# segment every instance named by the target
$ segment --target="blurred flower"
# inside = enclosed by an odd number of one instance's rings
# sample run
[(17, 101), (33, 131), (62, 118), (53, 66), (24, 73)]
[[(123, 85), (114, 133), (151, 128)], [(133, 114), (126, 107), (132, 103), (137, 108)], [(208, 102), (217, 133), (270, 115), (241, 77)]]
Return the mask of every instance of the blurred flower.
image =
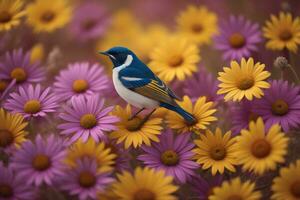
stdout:
[(257, 44), (262, 41), (260, 29), (259, 25), (248, 20), (244, 18), (245, 17), (241, 15), (237, 17), (235, 16), (230, 16), (230, 19), (228, 21), (224, 21), (220, 26), (220, 34), (215, 37), (215, 47), (218, 49), (223, 51), (223, 59), (228, 61), (235, 60), (240, 60), (244, 57), (248, 58), (251, 54), (252, 51), (258, 51)]
[(221, 128), (216, 128), (215, 133), (213, 133), (209, 130), (206, 130), (205, 135), (203, 134), (200, 135), (200, 139), (194, 140), (194, 142), (197, 146), (193, 151), (196, 153), (195, 158), (200, 165), (202, 165), (202, 168), (205, 169), (211, 168), (212, 175), (216, 175), (217, 171), (218, 173), (223, 174), (225, 168), (232, 172), (235, 172), (235, 167), (233, 166), (237, 164), (234, 154), (235, 149), (236, 151), (235, 144), (236, 140), (233, 138), (231, 138), (231, 131), (226, 132), (223, 136)]
[(45, 71), (40, 67), (38, 63), (35, 63), (31, 64), (30, 61), (30, 52), (28, 52), (24, 53), (22, 49), (17, 49), (19, 50), (14, 50), (11, 52), (7, 52), (5, 55), (4, 59), (0, 61), (0, 79), (5, 80), (11, 81), (11, 80), (15, 79), (17, 84), (20, 85), (31, 83), (38, 83), (44, 80), (45, 78)]
[(3, 200), (21, 200), (19, 199), (26, 200), (30, 200), (34, 199), (34, 188), (31, 187), (25, 184), (24, 185), (24, 180), (23, 178), (19, 176), (19, 174), (14, 172), (11, 166), (11, 165), (4, 167), (2, 163), (0, 161), (0, 199)]
[(103, 35), (107, 28), (109, 24), (109, 20), (107, 12), (104, 6), (101, 4), (92, 1), (88, 1), (78, 6), (78, 7), (75, 11), (74, 16), (70, 25), (70, 33), (74, 35), (75, 38), (79, 40), (84, 41), (91, 39), (95, 39)]
[(193, 144), (189, 142), (190, 134), (182, 134), (178, 135), (175, 139), (172, 130), (168, 130), (159, 136), (160, 142), (158, 143), (152, 143), (152, 146), (150, 147), (143, 146), (142, 149), (144, 150), (145, 154), (138, 156), (138, 159), (144, 162), (147, 167), (165, 171), (166, 175), (172, 176), (178, 182), (182, 184), (186, 183), (191, 177), (195, 174), (193, 170), (194, 170), (200, 166), (191, 159), (195, 155), (191, 151), (194, 146)]
[(69, 64), (68, 69), (61, 70), (59, 75), (55, 78), (56, 82), (54, 84), (54, 90), (56, 94), (60, 99), (64, 100), (68, 100), (74, 96), (87, 96), (96, 93), (101, 93), (109, 87), (109, 78), (105, 75), (104, 70), (99, 64), (95, 64), (91, 65), (85, 61), (81, 63), (77, 63)]
[(19, 0), (13, 0), (15, 1), (7, 0), (1, 0), (0, 3), (0, 32), (3, 31), (7, 31), (19, 25), (20, 23), (20, 18), (24, 16), (25, 15), (25, 11), (22, 10), (22, 9), (24, 2), (25, 1)]
[(9, 80), (1, 80), (0, 78), (0, 102), (3, 98), (4, 100), (6, 96), (9, 92), (14, 86), (16, 82), (15, 80), (14, 80), (10, 82), (7, 81)]
[(291, 163), (288, 167), (284, 167), (280, 169), (280, 175), (273, 180), (272, 190), (273, 192), (272, 199), (285, 199), (294, 200), (299, 199), (300, 195), (299, 193), (300, 183), (300, 160), (297, 160), (296, 163)]
[(175, 79), (182, 81), (197, 71), (197, 64), (200, 60), (199, 51), (198, 47), (194, 44), (188, 42), (184, 37), (178, 37), (174, 36), (176, 37), (172, 37), (155, 47), (150, 55), (150, 60), (149, 67), (162, 79), (167, 82), (169, 82)]
[(24, 121), (24, 119), (22, 115), (17, 114), (13, 114), (9, 112), (7, 112), (2, 108), (0, 108), (0, 150), (4, 149), (5, 151), (14, 147), (19, 147), (25, 140), (25, 136), (29, 133), (23, 129), (29, 124), (28, 123)]
[(218, 80), (222, 82), (219, 86), (218, 94), (226, 94), (224, 98), (226, 102), (227, 101), (232, 99), (234, 101), (240, 101), (244, 98), (251, 100), (253, 99), (253, 96), (257, 98), (261, 98), (264, 94), (262, 90), (264, 88), (269, 88), (270, 84), (263, 80), (267, 79), (271, 75), (268, 71), (264, 71), (265, 65), (260, 63), (261, 62), (255, 63), (252, 57), (247, 60), (243, 57), (240, 64), (236, 61), (232, 61), (230, 67), (223, 67), (224, 72), (219, 72)]
[(42, 90), (40, 84), (34, 86), (31, 84), (25, 87), (21, 86), (17, 89), (20, 91), (16, 92), (10, 93), (11, 98), (7, 99), (5, 104), (4, 105), (5, 108), (15, 113), (19, 113), (23, 115), (25, 118), (36, 117), (45, 117), (49, 113), (55, 112), (58, 107), (57, 98), (57, 97), (53, 95), (54, 94), (50, 92), (51, 88), (49, 87), (44, 90)]
[(171, 194), (179, 188), (172, 184), (172, 179), (173, 180), (171, 176), (166, 176), (163, 171), (156, 171), (152, 169), (146, 168), (142, 168), (137, 167), (135, 170), (133, 175), (126, 171), (121, 174), (117, 175), (118, 181), (113, 184), (113, 192), (117, 195), (119, 200), (130, 200), (134, 199), (138, 200), (143, 199), (151, 200), (155, 199), (160, 200), (172, 200), (177, 199)]
[(19, 175), (22, 176), (24, 181), (28, 184), (32, 184), (36, 186), (41, 186), (43, 183), (51, 186), (58, 176), (64, 175), (63, 168), (64, 170), (63, 160), (66, 154), (65, 147), (62, 140), (52, 134), (43, 139), (41, 135), (37, 135), (34, 142), (27, 140), (29, 141), (24, 142), (20, 149), (15, 153), (12, 159), (12, 165)]
[(72, 195), (77, 195), (79, 198), (79, 200), (96, 199), (98, 192), (103, 192), (105, 189), (113, 180), (108, 173), (99, 173), (97, 170), (97, 164), (95, 160), (94, 160), (87, 157), (83, 159), (76, 161), (76, 167), (67, 170), (61, 178), (61, 189), (68, 191)]
[(116, 158), (113, 160), (115, 161), (113, 165), (114, 167), (114, 171), (117, 172), (121, 172), (122, 170), (126, 170), (130, 169), (129, 161), (131, 160), (131, 157), (129, 153), (130, 153), (128, 149), (124, 149), (123, 145), (122, 144), (118, 144), (114, 141), (111, 140), (105, 144), (105, 147), (109, 149), (110, 149), (111, 153), (116, 155)]
[(85, 143), (91, 136), (97, 143), (100, 140), (106, 140), (107, 138), (105, 132), (108, 131), (116, 130), (114, 123), (118, 121), (117, 117), (107, 115), (112, 111), (113, 107), (111, 106), (104, 109), (104, 100), (97, 95), (93, 95), (85, 97), (81, 96), (72, 98), (70, 105), (64, 108), (65, 112), (60, 114), (59, 117), (65, 121), (57, 127), (62, 130), (61, 134), (71, 137), (69, 142), (72, 143), (81, 138)]
[(41, 0), (37, 0), (34, 2), (29, 4), (26, 9), (27, 15), (27, 20), (28, 24), (32, 26), (35, 32), (52, 32), (57, 29), (60, 28), (64, 27), (70, 20), (71, 16), (71, 8), (67, 0), (57, 0), (47, 1)]
[(299, 122), (300, 114), (300, 86), (290, 85), (288, 81), (278, 80), (273, 80), (269, 89), (265, 91), (265, 95), (262, 99), (255, 101), (253, 108), (254, 112), (263, 117), (267, 128), (270, 128), (272, 125), (277, 123), (280, 124), (284, 131), (287, 132), (292, 128), (296, 128), (300, 126), (300, 120)]
[(30, 63), (33, 63), (38, 62), (43, 60), (45, 56), (45, 48), (43, 44), (42, 43), (38, 43), (36, 44), (31, 48), (30, 59)]
[(192, 42), (196, 42), (198, 45), (207, 44), (211, 43), (212, 36), (214, 36), (218, 31), (217, 21), (217, 17), (215, 13), (211, 12), (205, 7), (188, 6), (188, 8), (179, 15), (177, 19), (178, 30), (179, 34), (181, 34), (185, 37), (190, 39)]
[(218, 85), (219, 81), (217, 81), (213, 75), (207, 71), (204, 67), (200, 67), (199, 71), (192, 77), (186, 80), (185, 84), (183, 89), (185, 94), (190, 97), (193, 102), (197, 100), (198, 97), (204, 96), (206, 97), (208, 101), (218, 102), (223, 99), (222, 95), (217, 95)]
[(82, 160), (86, 158), (92, 159), (96, 161), (97, 170), (99, 173), (108, 172), (112, 172), (113, 170), (114, 160), (116, 157), (116, 155), (112, 153), (111, 149), (106, 147), (104, 142), (96, 143), (92, 138), (88, 138), (87, 142), (83, 142), (81, 139), (76, 142), (73, 146), (69, 148), (67, 156), (65, 160), (65, 163), (69, 165), (70, 167), (75, 168), (78, 163), (78, 160)]
[(161, 134), (162, 126), (161, 127), (162, 119), (158, 118), (151, 117), (146, 121), (144, 123), (142, 117), (137, 116), (130, 120), (132, 114), (130, 105), (127, 105), (125, 109), (117, 105), (113, 111), (112, 114), (120, 119), (120, 122), (117, 123), (117, 130), (116, 130), (110, 134), (111, 138), (116, 139), (118, 144), (124, 142), (125, 149), (128, 149), (131, 145), (135, 148), (140, 147), (143, 143), (149, 146), (151, 145), (150, 141), (160, 142), (157, 135)]
[(291, 67), (289, 63), (288, 59), (283, 56), (280, 56), (276, 57), (276, 58), (273, 63), (273, 66), (278, 69), (283, 70), (284, 70)]
[(270, 40), (266, 43), (266, 48), (273, 50), (282, 50), (285, 48), (292, 52), (296, 53), (298, 49), (298, 45), (300, 44), (300, 18), (298, 17), (297, 16), (294, 20), (292, 17), (291, 13), (287, 13), (281, 12), (280, 13), (278, 17), (271, 15), (271, 19), (270, 21), (266, 21), (266, 25), (263, 29), (265, 39), (266, 38)]
[(243, 170), (253, 171), (256, 174), (261, 175), (268, 170), (275, 170), (278, 163), (284, 163), (284, 157), (287, 153), (288, 139), (281, 130), (281, 127), (277, 124), (273, 125), (268, 131), (266, 135), (265, 131), (265, 127), (262, 118), (258, 118), (256, 122), (250, 122), (248, 130), (244, 129), (241, 131), (241, 135), (236, 137), (237, 142), (235, 154), (239, 163), (243, 165)]
[(231, 179), (233, 180), (223, 182), (221, 186), (217, 187), (213, 190), (213, 195), (209, 196), (209, 200), (216, 200), (233, 199), (233, 198), (237, 199), (252, 200), (256, 200), (261, 199), (262, 194), (258, 191), (255, 191), (255, 183), (251, 183), (250, 181), (243, 182), (238, 178)]
[(178, 102), (179, 105), (185, 110), (193, 115), (197, 120), (198, 121), (194, 124), (189, 124), (178, 114), (174, 112), (168, 112), (167, 114), (166, 121), (169, 127), (173, 129), (175, 129), (182, 133), (190, 131), (193, 131), (197, 133), (201, 129), (206, 129), (208, 125), (212, 122), (217, 120), (217, 118), (213, 116), (212, 116), (216, 111), (216, 109), (213, 109), (213, 102), (206, 102), (206, 97), (200, 97), (195, 101), (194, 105), (188, 96), (184, 96), (182, 102)]

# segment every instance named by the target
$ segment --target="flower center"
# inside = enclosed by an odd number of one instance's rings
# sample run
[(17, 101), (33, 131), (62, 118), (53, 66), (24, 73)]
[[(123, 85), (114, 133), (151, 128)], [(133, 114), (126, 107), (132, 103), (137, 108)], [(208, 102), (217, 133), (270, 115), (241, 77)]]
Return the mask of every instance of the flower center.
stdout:
[(169, 166), (173, 166), (178, 164), (179, 160), (178, 154), (174, 151), (172, 150), (168, 150), (164, 152), (161, 155), (161, 162), (166, 165)]
[(41, 17), (41, 20), (44, 22), (48, 23), (52, 21), (55, 17), (55, 13), (51, 11), (46, 11), (48, 12), (44, 12)]
[(97, 120), (95, 116), (96, 115), (90, 114), (87, 114), (83, 115), (80, 119), (80, 124), (83, 128), (88, 129), (90, 129), (96, 126), (97, 124)]
[(155, 200), (156, 198), (155, 194), (151, 191), (147, 189), (142, 189), (144, 188), (140, 189), (134, 193), (133, 200)]
[(0, 197), (4, 198), (8, 198), (13, 196), (13, 189), (10, 185), (2, 184), (0, 186)]
[(6, 89), (8, 84), (7, 83), (6, 81), (0, 80), (0, 92), (2, 92)]
[(251, 151), (253, 155), (257, 158), (264, 158), (268, 156), (270, 154), (271, 150), (271, 146), (269, 142), (264, 139), (259, 139), (257, 140), (252, 144)]
[(73, 91), (75, 91), (77, 93), (82, 93), (86, 91), (89, 87), (89, 86), (87, 81), (83, 79), (77, 79), (79, 80), (75, 80), (73, 83), (73, 84), (72, 88), (73, 86)]
[(219, 145), (221, 146), (216, 146), (210, 149), (210, 155), (213, 159), (218, 161), (219, 160), (223, 160), (226, 156), (226, 150), (223, 146)]
[(51, 162), (48, 156), (43, 154), (39, 154), (35, 156), (32, 162), (32, 164), (33, 168), (39, 171), (43, 171), (47, 169), (51, 166)]
[(282, 41), (286, 41), (290, 40), (293, 36), (290, 30), (286, 29), (285, 29), (281, 31), (279, 35), (279, 37)]
[(194, 33), (199, 33), (203, 31), (203, 26), (200, 24), (193, 24), (191, 28)]
[(12, 18), (11, 14), (8, 12), (4, 10), (1, 12), (0, 13), (0, 23), (5, 23), (9, 22)]
[(96, 183), (96, 178), (92, 173), (88, 171), (83, 171), (85, 172), (81, 172), (79, 176), (79, 182), (80, 186), (87, 188), (89, 188), (95, 185)]
[(243, 198), (239, 195), (234, 195), (236, 194), (232, 195), (226, 198), (226, 200), (242, 200), (245, 198)]
[(237, 87), (241, 90), (246, 90), (251, 88), (252, 86), (253, 88), (254, 83), (254, 79), (251, 77), (243, 77), (245, 78), (241, 78), (238, 82)]
[(169, 61), (169, 65), (172, 67), (178, 67), (183, 64), (184, 61), (182, 57), (183, 56), (177, 55), (173, 56), (172, 56)]
[(96, 21), (94, 20), (88, 20), (84, 22), (82, 26), (84, 30), (88, 31), (95, 27), (96, 23)]
[(12, 79), (16, 79), (16, 82), (19, 83), (23, 82), (27, 79), (27, 75), (23, 68), (19, 67), (18, 67), (14, 69), (13, 69), (10, 74), (10, 75)]
[(294, 197), (299, 198), (300, 198), (300, 181), (298, 180), (293, 183), (292, 184), (290, 188), (290, 191)]
[(229, 38), (229, 42), (232, 47), (238, 49), (238, 48), (242, 48), (245, 44), (246, 42), (245, 38), (242, 34), (238, 33), (233, 33)]
[(29, 100), (25, 103), (24, 107), (24, 111), (25, 113), (34, 114), (38, 113), (41, 109), (41, 105), (40, 101), (36, 100)]
[(141, 124), (142, 120), (138, 117), (134, 117), (133, 119), (127, 121), (126, 124), (126, 128), (127, 130), (132, 132), (135, 131), (140, 130), (141, 126)]
[(0, 147), (4, 148), (8, 146), (13, 143), (14, 138), (12, 133), (10, 131), (3, 129), (1, 130), (0, 128)]
[(276, 100), (274, 103), (272, 103), (271, 109), (273, 114), (277, 115), (282, 116), (288, 113), (289, 109), (289, 107), (287, 103), (283, 100), (281, 99)]

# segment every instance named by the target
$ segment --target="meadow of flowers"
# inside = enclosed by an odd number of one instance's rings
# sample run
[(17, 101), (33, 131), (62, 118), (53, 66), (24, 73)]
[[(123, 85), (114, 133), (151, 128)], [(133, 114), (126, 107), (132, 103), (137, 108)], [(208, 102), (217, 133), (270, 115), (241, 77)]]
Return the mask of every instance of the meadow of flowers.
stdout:
[[(0, 0), (0, 200), (192, 200), (300, 200), (300, 68), (299, 49), (300, 41), (300, 2), (296, 0), (238, 0), (95, 0)], [(148, 120), (142, 120), (150, 110), (146, 110), (132, 118), (137, 108), (127, 104), (115, 92), (111, 76), (112, 64), (109, 59), (97, 53), (115, 46), (124, 46), (136, 53), (180, 98), (178, 104), (196, 118), (196, 123), (188, 123), (176, 113), (162, 108), (157, 109)]]

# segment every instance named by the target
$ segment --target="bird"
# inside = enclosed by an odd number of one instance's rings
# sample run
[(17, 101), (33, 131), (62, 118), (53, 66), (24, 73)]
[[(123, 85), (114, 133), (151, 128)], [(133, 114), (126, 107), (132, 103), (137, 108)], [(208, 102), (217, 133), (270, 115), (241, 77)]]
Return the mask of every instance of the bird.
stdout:
[(148, 66), (141, 61), (135, 53), (129, 49), (125, 47), (119, 46), (114, 47), (106, 51), (99, 51), (98, 53), (108, 56), (113, 64), (112, 77), (114, 86), (116, 91), (121, 98), (131, 105), (140, 109), (133, 115), (128, 119), (132, 119), (145, 109), (152, 109), (152, 111), (145, 117), (143, 122), (145, 122), (158, 107), (163, 107), (167, 109), (175, 112), (182, 116), (188, 124), (193, 124), (197, 122), (194, 116), (179, 106), (175, 100), (181, 100), (159, 77), (154, 74)]

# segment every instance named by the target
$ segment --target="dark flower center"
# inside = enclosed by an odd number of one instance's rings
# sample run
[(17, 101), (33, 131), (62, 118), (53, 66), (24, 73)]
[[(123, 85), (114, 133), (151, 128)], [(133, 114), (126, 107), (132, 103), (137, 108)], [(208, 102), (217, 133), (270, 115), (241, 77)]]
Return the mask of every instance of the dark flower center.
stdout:
[(49, 156), (43, 154), (39, 154), (37, 155), (36, 155), (32, 161), (32, 164), (33, 168), (39, 171), (43, 171), (47, 169), (51, 166), (51, 162), (49, 158)]
[(156, 195), (151, 191), (147, 189), (140, 189), (134, 193), (133, 200), (154, 200), (156, 199)]
[(24, 107), (24, 111), (25, 113), (34, 114), (38, 113), (41, 109), (41, 105), (40, 101), (36, 100), (29, 100), (25, 103)]
[(95, 20), (90, 19), (90, 20), (85, 21), (82, 26), (84, 30), (88, 31), (94, 28), (97, 23)]
[(5, 198), (9, 198), (13, 196), (13, 189), (10, 185), (2, 184), (0, 186), (0, 197)]
[(239, 195), (234, 195), (236, 194), (232, 195), (226, 198), (226, 200), (242, 200), (245, 198), (243, 198)]
[(246, 42), (245, 38), (242, 34), (238, 33), (233, 33), (229, 38), (229, 42), (232, 47), (238, 49), (238, 48), (242, 48), (245, 44)]
[(12, 79), (16, 79), (16, 82), (19, 83), (23, 82), (27, 79), (27, 75), (23, 68), (19, 67), (16, 67), (18, 68), (14, 68), (11, 72), (10, 75)]
[(97, 120), (95, 115), (93, 114), (87, 114), (83, 115), (80, 119), (80, 124), (83, 128), (88, 129), (90, 129), (96, 126), (97, 124)]
[(5, 23), (9, 22), (12, 18), (12, 16), (8, 11), (4, 10), (0, 12), (0, 23)]
[(282, 116), (288, 113), (289, 109), (289, 107), (287, 103), (283, 100), (281, 99), (276, 100), (274, 103), (272, 103), (271, 109), (273, 114), (276, 115)]
[(285, 29), (281, 31), (279, 35), (279, 37), (282, 41), (286, 41), (285, 42), (290, 40), (290, 38), (291, 40), (293, 36), (290, 30), (286, 29)]
[(218, 161), (219, 160), (223, 160), (226, 156), (226, 149), (221, 145), (217, 146), (216, 146), (210, 149), (210, 155), (213, 159)]
[(44, 22), (48, 23), (52, 21), (55, 17), (55, 13), (51, 11), (48, 11), (42, 14), (44, 15), (41, 16), (41, 20)]
[(300, 198), (300, 181), (298, 180), (296, 181), (291, 185), (290, 190), (291, 194), (296, 198)]
[(182, 57), (183, 56), (178, 55), (174, 55), (176, 56), (172, 56), (169, 61), (169, 64), (170, 66), (175, 68), (181, 66), (183, 64), (184, 60)]
[(7, 83), (6, 81), (2, 80), (0, 80), (0, 92), (2, 92), (6, 89), (8, 84)]
[(260, 115), (258, 115), (255, 113), (251, 112), (249, 115), (249, 119), (248, 117), (249, 122), (253, 121), (253, 122), (257, 121), (257, 120), (259, 116)]
[(82, 93), (86, 91), (89, 87), (89, 85), (87, 81), (83, 79), (77, 79), (79, 80), (75, 80), (73, 83), (72, 88), (73, 86), (73, 91), (77, 93)]
[(161, 155), (161, 161), (164, 165), (171, 166), (177, 165), (179, 161), (179, 159), (178, 154), (174, 151), (172, 150), (168, 150), (164, 152)]
[(271, 146), (269, 142), (264, 139), (259, 139), (257, 140), (252, 144), (251, 149), (252, 154), (257, 158), (264, 158), (268, 156), (271, 152)]
[(88, 171), (83, 171), (85, 172), (81, 172), (79, 176), (79, 181), (78, 179), (80, 186), (81, 186), (85, 188), (89, 188), (94, 186), (96, 183), (96, 177), (92, 173)]
[(135, 117), (132, 119), (127, 121), (126, 124), (126, 129), (131, 132), (140, 130), (141, 128), (142, 123), (142, 119), (138, 118), (140, 117)]
[(13, 143), (14, 139), (13, 134), (9, 131), (4, 129), (0, 129), (0, 147), (4, 148), (8, 146)]
[(241, 78), (238, 82), (237, 87), (241, 90), (246, 90), (251, 88), (252, 86), (253, 88), (254, 83), (254, 79), (251, 77), (243, 77), (245, 78)]
[(199, 33), (203, 31), (203, 26), (200, 24), (193, 24), (191, 28), (194, 33)]

